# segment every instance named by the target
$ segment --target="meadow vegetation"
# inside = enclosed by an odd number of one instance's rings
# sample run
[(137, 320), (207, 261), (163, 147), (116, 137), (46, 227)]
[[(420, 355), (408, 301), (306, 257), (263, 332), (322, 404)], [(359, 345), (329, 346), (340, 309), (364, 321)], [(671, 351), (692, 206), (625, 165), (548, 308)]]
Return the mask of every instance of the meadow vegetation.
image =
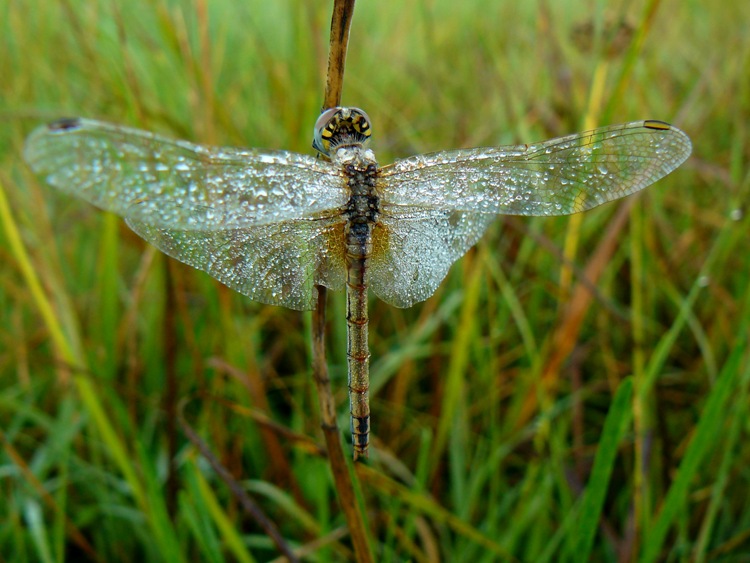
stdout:
[[(366, 109), (374, 127), (372, 146), (382, 164), (411, 154), (463, 147), (531, 142), (611, 123), (654, 118), (674, 123), (693, 137), (694, 154), (684, 166), (638, 196), (571, 218), (498, 218), (478, 245), (456, 264), (434, 297), (407, 310), (396, 309), (370, 297), (374, 458), (358, 472), (377, 561), (743, 560), (750, 551), (749, 481), (750, 265), (746, 203), (750, 181), (750, 4), (667, 0), (630, 2), (360, 2), (352, 26), (343, 103)], [(321, 2), (28, 0), (0, 7), (0, 553), (4, 561), (268, 561), (279, 553), (178, 426), (179, 412), (275, 523), (288, 543), (311, 561), (346, 561), (353, 557), (322, 445), (310, 365), (310, 315), (250, 302), (201, 273), (167, 259), (131, 233), (121, 220), (46, 187), (21, 161), (23, 137), (41, 122), (78, 114), (204, 143), (308, 152), (323, 93), (331, 6)], [(329, 294), (328, 362), (338, 401), (340, 427), (347, 431), (345, 303), (342, 293)]]

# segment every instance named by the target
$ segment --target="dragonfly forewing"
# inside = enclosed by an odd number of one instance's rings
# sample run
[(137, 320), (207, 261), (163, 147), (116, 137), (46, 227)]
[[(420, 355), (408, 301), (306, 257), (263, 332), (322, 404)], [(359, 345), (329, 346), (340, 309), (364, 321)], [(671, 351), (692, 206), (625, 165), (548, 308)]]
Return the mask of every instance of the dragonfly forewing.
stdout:
[(404, 159), (381, 169), (381, 187), (384, 201), (404, 205), (446, 210), (462, 210), (471, 212), (519, 215), (565, 215), (579, 212), (639, 191), (666, 175), (686, 160), (692, 150), (688, 135), (674, 127), (659, 121), (639, 121), (567, 136), (535, 144), (438, 152)]
[(25, 159), (50, 184), (64, 192), (80, 197), (101, 208), (134, 220), (166, 228), (198, 230), (217, 230), (247, 227), (301, 218), (339, 208), (346, 204), (348, 197), (338, 172), (331, 164), (310, 156), (282, 151), (265, 151), (210, 147), (165, 138), (151, 133), (87, 119), (74, 119), (40, 127), (29, 136), (25, 148)]

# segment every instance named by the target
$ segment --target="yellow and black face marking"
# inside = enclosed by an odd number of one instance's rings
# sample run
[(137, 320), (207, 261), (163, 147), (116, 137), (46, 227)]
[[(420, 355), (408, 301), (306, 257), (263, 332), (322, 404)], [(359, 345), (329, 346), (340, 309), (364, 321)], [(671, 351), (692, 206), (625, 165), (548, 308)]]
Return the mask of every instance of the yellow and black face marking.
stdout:
[(328, 156), (338, 147), (345, 146), (362, 145), (368, 141), (371, 135), (370, 120), (366, 113), (358, 108), (336, 107), (327, 110), (321, 114), (315, 125), (313, 148)]

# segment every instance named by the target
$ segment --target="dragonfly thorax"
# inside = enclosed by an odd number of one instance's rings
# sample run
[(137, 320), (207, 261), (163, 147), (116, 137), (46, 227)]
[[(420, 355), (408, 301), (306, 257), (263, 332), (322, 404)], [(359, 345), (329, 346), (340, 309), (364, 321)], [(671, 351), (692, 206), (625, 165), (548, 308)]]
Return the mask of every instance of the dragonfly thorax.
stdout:
[(350, 194), (346, 214), (351, 222), (376, 222), (379, 213), (380, 199), (376, 192), (376, 180), (378, 172), (378, 165), (371, 150), (358, 147), (338, 148), (332, 162), (340, 166), (343, 175), (346, 179)]

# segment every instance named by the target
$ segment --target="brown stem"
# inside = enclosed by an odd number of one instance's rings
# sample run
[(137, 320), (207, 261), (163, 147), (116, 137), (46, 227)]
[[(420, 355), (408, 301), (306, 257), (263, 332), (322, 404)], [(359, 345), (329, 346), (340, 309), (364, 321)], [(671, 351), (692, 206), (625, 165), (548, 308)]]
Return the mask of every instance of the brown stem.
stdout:
[[(326, 325), (325, 308), (327, 292), (326, 287), (316, 286), (318, 297), (316, 307), (313, 312), (312, 333), (313, 375), (317, 388), (321, 414), (321, 425), (326, 443), (334, 483), (350, 532), (357, 562), (370, 563), (374, 561), (372, 554), (364, 516), (364, 511), (357, 499), (358, 482), (353, 481), (353, 474), (347, 462), (336, 421), (336, 411), (335, 402), (330, 383), (325, 354), (325, 329)], [(323, 110), (340, 105), (347, 46), (350, 26), (354, 7), (354, 0), (334, 0), (330, 39), (329, 61)]]
[(350, 27), (354, 8), (355, 0), (334, 0), (330, 38), (330, 45), (325, 97), (323, 106), (323, 110), (340, 105), (343, 85), (343, 79)]
[(341, 441), (341, 434), (336, 423), (336, 409), (325, 359), (325, 315), (326, 289), (319, 286), (317, 307), (313, 312), (312, 332), (313, 336), (313, 375), (317, 388), (322, 420), (321, 425), (325, 439), (334, 482), (342, 509), (348, 524), (357, 562), (373, 562), (363, 510), (357, 499), (355, 489), (359, 484), (354, 482)]

